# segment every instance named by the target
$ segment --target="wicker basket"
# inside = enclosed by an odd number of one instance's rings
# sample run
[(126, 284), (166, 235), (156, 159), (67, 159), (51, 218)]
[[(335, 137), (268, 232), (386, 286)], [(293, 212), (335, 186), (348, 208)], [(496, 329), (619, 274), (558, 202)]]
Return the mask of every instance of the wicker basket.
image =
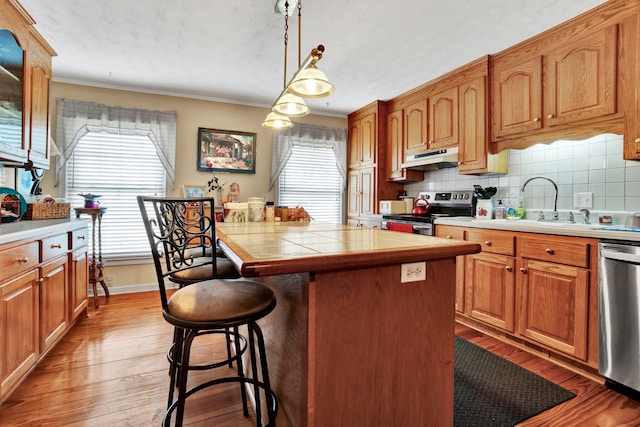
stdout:
[(27, 220), (57, 219), (62, 218), (70, 218), (70, 203), (29, 203), (23, 218)]

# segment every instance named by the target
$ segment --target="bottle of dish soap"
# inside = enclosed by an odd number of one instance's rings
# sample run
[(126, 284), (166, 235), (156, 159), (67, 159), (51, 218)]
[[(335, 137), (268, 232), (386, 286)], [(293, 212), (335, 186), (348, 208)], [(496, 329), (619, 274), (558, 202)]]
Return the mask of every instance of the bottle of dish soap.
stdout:
[(516, 210), (516, 218), (519, 219), (525, 219), (526, 215), (526, 210), (523, 198), (520, 198), (519, 204), (517, 205)]
[(516, 208), (512, 202), (510, 201), (512, 200), (507, 200), (507, 202), (505, 214), (505, 218), (508, 219), (516, 219)]
[(506, 213), (506, 207), (502, 204), (502, 200), (498, 200), (498, 204), (495, 208), (494, 211), (495, 219), (505, 219)]

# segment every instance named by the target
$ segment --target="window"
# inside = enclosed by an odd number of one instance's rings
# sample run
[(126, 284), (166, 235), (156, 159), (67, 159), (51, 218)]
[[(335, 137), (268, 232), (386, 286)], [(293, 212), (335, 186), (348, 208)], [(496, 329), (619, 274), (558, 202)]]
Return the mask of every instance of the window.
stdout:
[(310, 146), (294, 145), (291, 154), (284, 167), (278, 179), (278, 205), (285, 205), (291, 207), (302, 205), (312, 218), (317, 221), (336, 223), (342, 223), (342, 204), (343, 200), (342, 179), (337, 167), (334, 151), (330, 148), (320, 148)]
[(66, 164), (66, 189), (67, 197), (72, 206), (83, 206), (83, 198), (77, 193), (92, 193), (100, 195), (101, 205), (108, 208), (102, 220), (102, 254), (105, 259), (122, 260), (149, 256), (149, 246), (145, 230), (142, 224), (136, 198), (137, 195), (153, 195), (164, 196), (166, 192), (166, 172), (158, 157), (155, 147), (148, 136), (132, 135), (120, 135), (111, 133), (90, 131), (80, 139)]

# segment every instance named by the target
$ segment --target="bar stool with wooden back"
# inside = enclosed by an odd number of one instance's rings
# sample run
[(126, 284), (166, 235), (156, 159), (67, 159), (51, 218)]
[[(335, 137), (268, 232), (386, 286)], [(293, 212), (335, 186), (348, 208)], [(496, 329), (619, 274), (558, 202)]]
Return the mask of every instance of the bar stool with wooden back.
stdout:
[[(239, 386), (245, 416), (249, 415), (246, 386), (252, 386), (257, 425), (262, 426), (264, 416), (262, 408), (266, 407), (267, 425), (274, 426), (277, 412), (277, 401), (274, 393), (271, 389), (263, 335), (257, 321), (270, 313), (276, 307), (276, 297), (270, 288), (257, 282), (241, 279), (213, 279), (196, 282), (181, 287), (171, 295), (167, 292), (166, 281), (175, 280), (176, 276), (187, 277), (194, 271), (206, 265), (216, 273), (216, 257), (194, 256), (194, 247), (198, 255), (215, 252), (215, 222), (211, 215), (198, 215), (196, 219), (188, 219), (185, 213), (187, 204), (199, 204), (203, 213), (208, 202), (213, 207), (213, 199), (206, 198), (190, 199), (163, 198), (138, 196), (138, 202), (152, 252), (160, 293), (163, 316), (176, 329), (174, 349), (170, 370), (170, 385), (167, 410), (162, 424), (169, 427), (175, 411), (175, 425), (181, 427), (185, 413), (185, 403), (187, 398), (200, 390), (223, 383), (236, 382)], [(227, 333), (230, 329), (234, 341), (236, 366), (235, 374), (207, 381), (187, 389), (188, 372), (193, 369), (189, 362), (193, 340), (200, 334), (210, 332)], [(241, 326), (246, 329), (248, 361), (243, 360), (241, 342), (244, 338), (238, 333)], [(226, 364), (226, 360), (208, 367), (219, 367)], [(178, 395), (174, 401), (174, 389), (177, 385)]]

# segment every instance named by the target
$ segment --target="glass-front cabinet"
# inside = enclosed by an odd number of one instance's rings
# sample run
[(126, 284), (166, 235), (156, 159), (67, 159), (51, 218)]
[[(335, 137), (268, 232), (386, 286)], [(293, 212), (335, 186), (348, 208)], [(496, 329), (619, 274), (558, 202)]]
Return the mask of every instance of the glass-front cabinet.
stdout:
[(0, 67), (0, 164), (7, 166), (49, 169), (49, 84), (51, 76), (51, 58), (57, 54), (34, 28), (35, 21), (17, 2), (10, 0), (0, 0)]

